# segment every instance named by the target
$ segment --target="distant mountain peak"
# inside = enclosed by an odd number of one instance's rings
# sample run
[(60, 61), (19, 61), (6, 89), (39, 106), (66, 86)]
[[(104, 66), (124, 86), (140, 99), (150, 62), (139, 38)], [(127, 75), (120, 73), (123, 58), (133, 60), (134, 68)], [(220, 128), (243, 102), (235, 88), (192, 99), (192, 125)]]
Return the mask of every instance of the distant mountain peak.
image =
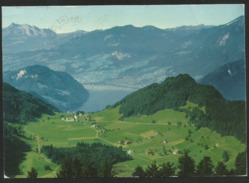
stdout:
[(45, 37), (49, 35), (51, 36), (51, 34), (55, 34), (55, 32), (50, 29), (44, 28), (46, 29), (42, 29), (32, 25), (25, 24), (21, 24), (11, 23), (9, 26), (3, 29), (3, 34), (5, 35), (14, 34), (21, 35), (29, 37), (35, 37), (40, 36)]
[(242, 26), (244, 23), (244, 16), (241, 16), (225, 24), (224, 26), (234, 25), (238, 26)]

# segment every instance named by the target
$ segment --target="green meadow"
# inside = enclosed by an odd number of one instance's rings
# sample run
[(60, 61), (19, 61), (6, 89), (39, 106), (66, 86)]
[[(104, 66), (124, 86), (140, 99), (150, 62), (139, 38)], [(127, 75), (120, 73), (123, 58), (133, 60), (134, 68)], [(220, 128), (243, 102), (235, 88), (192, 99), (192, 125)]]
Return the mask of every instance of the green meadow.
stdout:
[[(73, 147), (79, 142), (84, 142), (91, 143), (98, 142), (119, 147), (120, 146), (132, 156), (133, 160), (115, 164), (114, 167), (119, 177), (130, 177), (137, 164), (145, 168), (155, 160), (159, 165), (165, 162), (171, 162), (177, 165), (177, 160), (184, 150), (189, 150), (190, 156), (194, 158), (196, 165), (205, 156), (210, 156), (215, 166), (218, 161), (222, 160), (222, 155), (224, 151), (228, 152), (230, 156), (229, 161), (225, 163), (229, 169), (235, 168), (235, 159), (237, 154), (245, 150), (245, 145), (232, 136), (222, 136), (215, 132), (207, 128), (203, 128), (197, 129), (194, 125), (189, 123), (189, 120), (185, 113), (169, 109), (159, 111), (152, 115), (140, 115), (127, 118), (123, 118), (119, 113), (119, 105), (115, 108), (111, 108), (98, 112), (89, 114), (79, 115), (77, 121), (66, 121), (65, 118), (70, 118), (74, 114), (64, 113), (57, 113), (53, 116), (44, 115), (36, 122), (30, 122), (25, 125), (20, 125), (23, 130), (25, 136), (21, 139), (32, 147), (32, 151), (26, 153), (26, 157), (21, 163), (19, 167), (21, 171), (21, 175), (17, 175), (18, 178), (24, 178), (31, 167), (35, 167), (38, 171), (38, 177), (43, 178), (54, 178), (60, 167), (53, 163), (38, 151), (44, 145), (52, 145), (56, 147)], [(189, 103), (184, 107), (190, 109), (197, 105)], [(205, 111), (204, 107), (202, 110)]]

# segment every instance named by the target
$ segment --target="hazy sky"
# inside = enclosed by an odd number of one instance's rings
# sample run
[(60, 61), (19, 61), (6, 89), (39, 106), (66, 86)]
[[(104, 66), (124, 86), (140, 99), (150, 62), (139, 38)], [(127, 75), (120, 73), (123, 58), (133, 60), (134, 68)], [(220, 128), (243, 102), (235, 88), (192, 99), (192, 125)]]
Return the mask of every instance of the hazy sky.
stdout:
[(116, 26), (121, 26), (131, 24), (135, 26), (140, 27), (147, 25), (152, 25), (161, 28), (171, 28), (184, 25), (197, 25), (201, 24), (210, 25), (219, 25), (224, 24), (244, 14), (244, 6), (240, 4), (234, 5), (156, 5), (124, 6), (71, 6), (57, 7), (59, 6), (29, 7), (2, 7), (2, 27), (6, 27), (13, 23), (34, 25), (41, 28), (48, 28), (53, 29), (56, 33), (71, 32), (77, 30), (81, 30), (90, 31), (98, 29), (107, 29)]

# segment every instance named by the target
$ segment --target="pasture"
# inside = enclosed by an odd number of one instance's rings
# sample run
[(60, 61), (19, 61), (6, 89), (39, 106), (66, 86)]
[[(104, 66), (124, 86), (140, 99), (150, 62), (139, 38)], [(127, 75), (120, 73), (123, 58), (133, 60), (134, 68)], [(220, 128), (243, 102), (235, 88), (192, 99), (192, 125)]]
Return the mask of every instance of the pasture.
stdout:
[[(32, 152), (27, 152), (26, 159), (21, 163), (20, 168), (23, 174), (16, 177), (25, 177), (27, 171), (32, 167), (38, 168), (38, 177), (56, 177), (56, 173), (59, 169), (59, 166), (53, 163), (42, 154), (38, 152), (42, 145), (52, 145), (58, 147), (71, 147), (82, 141), (89, 143), (99, 142), (119, 147), (120, 146), (132, 156), (133, 160), (115, 164), (114, 167), (119, 177), (129, 177), (137, 165), (145, 167), (155, 161), (159, 164), (166, 162), (171, 162), (177, 165), (177, 160), (184, 150), (190, 150), (190, 157), (193, 157), (197, 165), (204, 156), (210, 156), (215, 166), (218, 161), (222, 160), (222, 153), (225, 151), (229, 152), (230, 157), (226, 165), (230, 169), (235, 167), (235, 159), (237, 154), (245, 150), (245, 145), (241, 143), (233, 137), (222, 137), (217, 133), (207, 128), (196, 129), (194, 125), (190, 124), (188, 118), (184, 112), (175, 111), (171, 109), (162, 110), (150, 116), (142, 115), (126, 118), (121, 118), (118, 107), (110, 109), (106, 109), (100, 112), (81, 115), (78, 116), (77, 120), (66, 121), (65, 118), (72, 118), (73, 114), (65, 113), (58, 113), (54, 116), (45, 115), (36, 122), (30, 122), (22, 126), (26, 136), (25, 141), (32, 146)], [(44, 170), (44, 165), (48, 165), (52, 170)], [(193, 104), (188, 104), (184, 107), (192, 108)]]

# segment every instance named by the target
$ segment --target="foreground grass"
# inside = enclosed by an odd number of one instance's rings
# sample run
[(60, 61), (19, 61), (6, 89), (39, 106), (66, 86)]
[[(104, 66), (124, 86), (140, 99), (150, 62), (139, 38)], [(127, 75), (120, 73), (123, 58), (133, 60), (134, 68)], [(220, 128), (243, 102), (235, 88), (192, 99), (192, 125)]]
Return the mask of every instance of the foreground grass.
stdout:
[[(172, 110), (163, 110), (149, 116), (143, 115), (126, 118), (121, 118), (119, 111), (119, 107), (112, 109), (107, 109), (101, 112), (91, 114), (91, 119), (86, 120), (84, 116), (79, 117), (79, 121), (69, 122), (62, 119), (64, 117), (72, 117), (72, 114), (66, 114), (58, 113), (54, 116), (49, 116), (45, 115), (37, 122), (31, 122), (23, 127), (26, 137), (25, 142), (32, 146), (32, 152), (27, 152), (25, 160), (21, 163), (20, 168), (23, 174), (16, 177), (25, 177), (27, 171), (32, 167), (38, 168), (38, 177), (51, 178), (56, 177), (56, 173), (59, 169), (59, 166), (53, 163), (43, 155), (39, 153), (39, 148), (43, 145), (48, 145), (52, 144), (57, 147), (67, 147), (74, 146), (79, 142), (83, 141), (89, 143), (99, 142), (115, 146), (122, 146), (133, 158), (133, 160), (115, 164), (115, 169), (120, 177), (129, 177), (137, 165), (145, 167), (155, 161), (159, 164), (166, 162), (173, 162), (176, 166), (178, 158), (184, 149), (190, 150), (190, 154), (194, 159), (197, 164), (205, 156), (210, 156), (215, 166), (218, 161), (222, 160), (222, 153), (227, 150), (230, 155), (230, 159), (226, 164), (229, 169), (234, 168), (234, 164), (237, 154), (245, 150), (245, 145), (241, 143), (233, 137), (222, 137), (217, 133), (207, 128), (196, 129), (194, 125), (191, 125), (185, 113)], [(44, 169), (47, 164), (52, 169), (48, 171)], [(191, 108), (194, 104), (188, 104), (184, 107)], [(46, 139), (44, 142), (38, 139)]]

